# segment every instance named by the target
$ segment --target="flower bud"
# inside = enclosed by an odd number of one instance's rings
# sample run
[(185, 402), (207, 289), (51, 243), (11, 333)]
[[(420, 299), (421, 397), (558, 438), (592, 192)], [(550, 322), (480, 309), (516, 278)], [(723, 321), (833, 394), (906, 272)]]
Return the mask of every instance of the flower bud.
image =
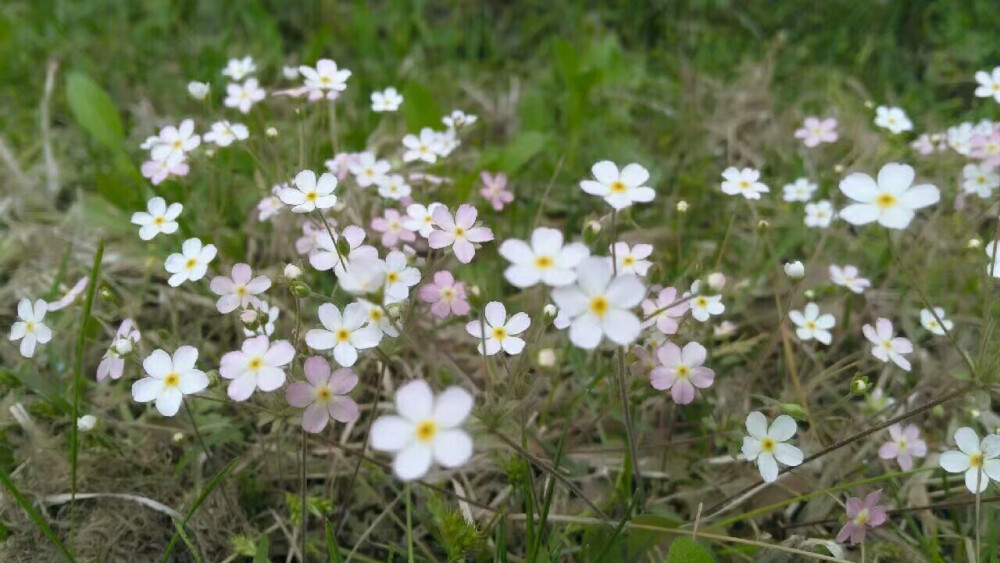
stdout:
[(293, 264), (287, 264), (284, 268), (283, 273), (284, 277), (288, 280), (296, 280), (301, 276), (302, 272), (300, 268)]
[(267, 136), (272, 138), (277, 137), (278, 133), (277, 129), (275, 127), (271, 126), (266, 129), (266, 134)]
[(546, 320), (549, 321), (553, 320), (558, 314), (558, 310), (556, 306), (550, 303), (543, 306), (543, 315)]
[(811, 300), (816, 299), (816, 292), (810, 289), (806, 289), (802, 294), (807, 299)]
[(842, 164), (836, 164), (834, 167), (834, 171), (839, 174), (844, 172), (845, 168)]
[(537, 355), (537, 361), (539, 366), (544, 367), (553, 367), (556, 363), (556, 352), (550, 348), (540, 349)]
[(770, 227), (770, 223), (766, 220), (763, 219), (759, 221), (757, 226), (759, 231), (765, 231)]
[(241, 313), (240, 318), (241, 322), (248, 327), (252, 327), (257, 323), (258, 317), (257, 312), (252, 309), (246, 309)]
[(796, 261), (784, 264), (784, 269), (785, 273), (789, 278), (794, 279), (799, 279), (803, 278), (805, 274), (805, 270), (804, 266), (801, 261)]
[(677, 202), (676, 206), (676, 210), (681, 213), (685, 213), (689, 210), (689, 205), (686, 201), (682, 200)]
[(182, 442), (185, 438), (185, 434), (181, 432), (177, 432), (173, 434), (172, 439), (173, 443), (178, 443)]
[[(342, 259), (346, 262), (351, 250), (350, 244), (345, 237), (339, 237), (336, 241), (336, 249), (341, 259)], [(339, 265), (339, 258), (338, 263)]]
[(721, 291), (725, 287), (727, 280), (724, 274), (720, 272), (712, 272), (707, 278), (707, 283), (710, 288), (716, 291)]
[(850, 392), (855, 395), (866, 395), (870, 387), (868, 376), (859, 375), (855, 375), (852, 379), (850, 385)]
[(210, 93), (210, 85), (207, 83), (193, 81), (188, 83), (187, 90), (192, 97), (197, 100), (202, 100)]
[(982, 241), (978, 238), (973, 238), (968, 241), (967, 246), (970, 249), (977, 249), (981, 248), (982, 244)]
[(782, 412), (796, 419), (803, 420), (807, 418), (807, 413), (804, 407), (795, 403), (780, 404)]
[(293, 280), (290, 286), (291, 292), (297, 297), (303, 298), (308, 296), (312, 290), (305, 283), (300, 280)]
[(97, 422), (97, 418), (92, 415), (88, 414), (82, 416), (77, 419), (77, 427), (79, 431), (86, 432), (91, 430), (95, 427)]
[(133, 341), (129, 338), (122, 338), (117, 340), (114, 344), (114, 349), (116, 353), (120, 356), (125, 356), (133, 351)]

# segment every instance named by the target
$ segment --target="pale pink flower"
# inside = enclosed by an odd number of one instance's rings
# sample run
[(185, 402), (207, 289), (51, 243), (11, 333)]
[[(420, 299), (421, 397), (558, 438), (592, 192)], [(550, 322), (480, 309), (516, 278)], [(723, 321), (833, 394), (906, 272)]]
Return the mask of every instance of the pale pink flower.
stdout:
[(643, 328), (655, 325), (660, 332), (667, 335), (675, 334), (679, 327), (679, 321), (689, 309), (689, 301), (673, 304), (681, 300), (678, 290), (672, 286), (661, 290), (655, 299), (645, 299), (641, 305), (644, 317), (648, 317), (643, 323)]
[(350, 423), (359, 417), (359, 407), (348, 395), (358, 382), (357, 377), (350, 368), (342, 368), (332, 372), (327, 360), (319, 356), (314, 356), (307, 359), (304, 364), (304, 373), (307, 380), (292, 383), (286, 391), (286, 400), (292, 406), (305, 409), (302, 419), (303, 430), (312, 433), (319, 433), (325, 428), (330, 419), (343, 423)]
[(514, 197), (513, 192), (506, 188), (508, 179), (505, 173), (499, 173), (492, 175), (484, 170), (480, 175), (484, 186), (479, 193), (489, 202), (496, 211), (501, 211), (505, 205), (513, 201)]
[(981, 134), (977, 133), (973, 135), (970, 140), (970, 156), (982, 160), (982, 165), (993, 167), (1000, 165), (1000, 129), (995, 128), (990, 134)]
[(266, 276), (252, 277), (252, 271), (250, 265), (239, 263), (233, 266), (230, 279), (224, 276), (218, 276), (212, 279), (210, 287), (213, 293), (220, 296), (216, 306), (219, 312), (225, 314), (234, 311), (237, 307), (260, 306), (260, 299), (256, 296), (266, 291), (271, 285), (270, 279)]
[(469, 313), (470, 305), (467, 300), (464, 288), (464, 283), (456, 281), (451, 273), (447, 271), (439, 271), (434, 274), (433, 283), (425, 285), (419, 289), (419, 298), (425, 302), (432, 304), (430, 311), (435, 316), (442, 319), (452, 315), (463, 316)]
[(679, 404), (688, 404), (693, 401), (695, 394), (695, 388), (704, 389), (712, 386), (715, 374), (712, 369), (703, 366), (707, 353), (706, 349), (698, 343), (692, 342), (685, 345), (683, 349), (675, 344), (668, 342), (655, 351), (660, 365), (651, 371), (650, 380), (652, 387), (658, 390), (665, 390), (670, 389), (673, 400)]
[(115, 337), (102, 359), (98, 367), (96, 376), (98, 383), (109, 377), (115, 381), (123, 375), (125, 364), (124, 356), (131, 352), (141, 336), (132, 319), (125, 319), (118, 329)]
[(886, 508), (879, 504), (881, 489), (867, 495), (864, 500), (854, 497), (848, 498), (846, 502), (846, 513), (850, 521), (845, 524), (836, 537), (836, 541), (843, 543), (849, 539), (852, 546), (863, 542), (868, 528), (874, 528), (883, 524), (887, 520)]
[(150, 160), (143, 163), (141, 167), (141, 172), (143, 176), (151, 181), (153, 185), (158, 185), (171, 176), (186, 176), (190, 170), (183, 153), (176, 153), (163, 161)]
[(640, 346), (634, 346), (631, 351), (635, 357), (635, 361), (630, 366), (630, 372), (633, 377), (642, 378), (647, 378), (651, 376), (652, 371), (660, 365), (654, 353), (651, 353), (647, 348)]
[(901, 424), (893, 424), (889, 429), (891, 440), (883, 444), (877, 452), (882, 459), (896, 459), (902, 470), (907, 471), (913, 467), (913, 457), (925, 457), (927, 450), (926, 444), (920, 437), (920, 432), (917, 425), (911, 424), (902, 429)]
[(478, 212), (475, 207), (467, 204), (462, 204), (453, 217), (446, 207), (442, 206), (435, 208), (433, 215), (435, 226), (439, 229), (430, 233), (428, 240), (430, 248), (442, 249), (452, 245), (456, 258), (462, 263), (470, 263), (475, 254), (475, 247), (473, 243), (482, 243), (494, 240), (494, 233), (488, 227), (475, 227)]
[(371, 226), (372, 230), (382, 233), (381, 244), (387, 248), (394, 248), (401, 241), (408, 243), (414, 242), (416, 238), (415, 232), (407, 228), (404, 221), (397, 209), (386, 209), (383, 214), (383, 217), (377, 217), (372, 219)]
[(814, 147), (822, 143), (830, 143), (835, 142), (838, 138), (837, 128), (839, 122), (834, 118), (820, 119), (816, 117), (807, 117), (804, 122), (803, 127), (795, 131), (795, 137), (802, 140), (805, 147)]

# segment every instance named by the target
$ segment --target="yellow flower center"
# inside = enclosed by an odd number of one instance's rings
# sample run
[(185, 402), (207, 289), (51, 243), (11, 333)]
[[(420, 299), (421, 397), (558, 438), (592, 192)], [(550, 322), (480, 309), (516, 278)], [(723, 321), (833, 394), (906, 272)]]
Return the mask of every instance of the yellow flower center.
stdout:
[(323, 76), (321, 77), (320, 78), (320, 83), (325, 85), (330, 84), (332, 80), (329, 76)]
[(331, 399), (333, 394), (329, 387), (325, 386), (316, 389), (316, 396), (318, 401), (323, 402), (327, 402)]
[(609, 306), (608, 300), (603, 296), (595, 296), (590, 299), (589, 309), (594, 316), (603, 317), (608, 312)]
[(976, 453), (969, 456), (970, 463), (970, 467), (977, 468), (981, 466), (983, 461), (983, 455), (980, 453)]
[(498, 340), (502, 340), (506, 338), (507, 332), (504, 327), (495, 327), (492, 331), (493, 338)]
[(182, 146), (182, 141), (178, 139), (172, 142), (173, 149), (174, 148), (179, 150)]
[(609, 190), (613, 193), (623, 193), (627, 190), (627, 186), (619, 180), (611, 182), (609, 186)]
[(762, 452), (773, 453), (775, 448), (776, 443), (771, 437), (766, 437), (761, 440), (761, 448)]
[(372, 321), (377, 322), (381, 321), (383, 317), (383, 313), (381, 309), (377, 307), (373, 307), (369, 312), (369, 316)]
[(541, 269), (549, 269), (553, 267), (554, 261), (552, 257), (543, 255), (535, 258), (535, 264), (536, 268)]
[(897, 447), (901, 450), (905, 450), (908, 448), (908, 444), (905, 438), (900, 438), (897, 442)]
[(634, 257), (631, 255), (625, 255), (627, 256), (623, 257), (622, 262), (623, 266), (625, 266), (629, 267), (634, 266), (636, 261)]
[(466, 235), (466, 231), (463, 227), (456, 226), (454, 229), (454, 235), (457, 237), (463, 237)]
[(32, 321), (27, 321), (26, 324), (26, 330), (29, 332), (33, 332), (35, 328), (35, 323)]
[(446, 301), (449, 302), (454, 299), (455, 295), (454, 288), (448, 287), (441, 290), (441, 298)]
[(866, 525), (869, 520), (869, 512), (867, 508), (860, 510), (856, 516), (853, 522), (858, 526), (862, 526)]
[(749, 188), (751, 183), (745, 180), (742, 180), (738, 182), (739, 187), (744, 190)]
[(687, 379), (690, 375), (691, 369), (685, 365), (681, 365), (675, 368), (675, 375), (680, 379)]
[(437, 424), (431, 420), (426, 420), (418, 423), (416, 430), (416, 436), (419, 441), (426, 442), (431, 440), (437, 432)]
[(153, 223), (157, 226), (161, 226), (165, 223), (165, 218), (161, 216), (159, 216), (154, 218)]
[(806, 326), (809, 330), (815, 330), (817, 327), (816, 323), (813, 321), (807, 321)]
[(896, 204), (898, 200), (893, 194), (887, 193), (882, 193), (876, 198), (875, 203), (879, 208), (884, 210), (892, 207)]
[(305, 197), (306, 201), (313, 202), (314, 202), (318, 199), (318, 195), (316, 191), (312, 191), (307, 193)]
[(350, 332), (346, 329), (342, 328), (335, 331), (335, 337), (338, 342), (348, 342), (350, 337)]
[(399, 276), (397, 272), (393, 271), (389, 271), (386, 276), (386, 281), (389, 283), (397, 283), (399, 280)]
[(236, 286), (234, 291), (236, 295), (240, 296), (241, 297), (246, 296), (248, 293), (247, 287), (243, 285), (240, 285)]
[(170, 372), (164, 377), (163, 381), (165, 387), (175, 387), (179, 386), (180, 382), (180, 377), (178, 373), (174, 372)]
[(198, 263), (196, 258), (189, 258), (186, 263), (185, 265), (186, 269), (190, 270), (197, 266)]
[(707, 306), (708, 305), (708, 301), (705, 297), (701, 296), (700, 296), (695, 299), (695, 303), (699, 308), (703, 308)]

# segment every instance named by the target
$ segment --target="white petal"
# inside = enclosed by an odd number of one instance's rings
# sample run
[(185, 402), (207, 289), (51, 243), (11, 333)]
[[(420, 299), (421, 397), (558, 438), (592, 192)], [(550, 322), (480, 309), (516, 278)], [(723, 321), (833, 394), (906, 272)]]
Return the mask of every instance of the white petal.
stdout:
[(764, 415), (758, 411), (752, 411), (747, 417), (745, 425), (749, 435), (754, 438), (759, 440), (767, 437), (767, 421)]
[(434, 457), (440, 465), (449, 468), (461, 466), (471, 458), (473, 451), (473, 442), (467, 433), (459, 429), (451, 430), (440, 431), (433, 441), (433, 449)]
[(460, 425), (468, 416), (473, 406), (474, 400), (471, 394), (459, 387), (450, 387), (440, 394), (434, 402), (433, 419), (441, 426), (445, 428), (452, 428)]
[(430, 468), (432, 460), (432, 448), (421, 443), (413, 443), (401, 451), (397, 454), (393, 464), (394, 471), (397, 477), (404, 481), (409, 481), (423, 477), (427, 473)]
[(429, 385), (424, 380), (414, 380), (403, 385), (396, 391), (395, 402), (399, 414), (411, 421), (418, 422), (431, 417), (435, 404), (433, 393)]
[(370, 438), (372, 448), (379, 451), (395, 452), (403, 448), (414, 438), (414, 428), (411, 422), (401, 417), (393, 415), (382, 416), (375, 420), (372, 426)]
[(980, 440), (975, 430), (969, 427), (962, 427), (957, 429), (954, 436), (956, 445), (958, 446), (959, 450), (968, 455), (980, 453)]

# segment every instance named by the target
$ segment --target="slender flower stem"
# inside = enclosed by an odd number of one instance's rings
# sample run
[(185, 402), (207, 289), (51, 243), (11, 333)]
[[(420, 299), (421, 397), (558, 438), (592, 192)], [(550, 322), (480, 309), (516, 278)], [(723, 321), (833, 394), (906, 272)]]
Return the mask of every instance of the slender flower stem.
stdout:
[(300, 546), (302, 561), (306, 561), (307, 514), (307, 504), (306, 500), (307, 482), (306, 460), (307, 456), (306, 439), (306, 434), (304, 428), (301, 432), (300, 461), (300, 508), (301, 512), (300, 533)]
[(625, 372), (624, 347), (619, 347), (616, 352), (618, 384), (626, 432), (626, 437), (636, 493), (634, 506), (641, 514), (644, 504), (644, 494), (640, 466), (630, 411), (627, 389), (627, 380)]
[(339, 261), (342, 268), (346, 269), (344, 258), (341, 254), (337, 244), (338, 238), (334, 234), (326, 218), (320, 210), (316, 209), (317, 214), (321, 220), (330, 238), (334, 248), (334, 251), (337, 255)]
[(405, 484), (406, 508), (406, 519), (407, 537), (408, 559), (408, 563), (414, 563), (413, 535), (412, 528), (412, 509), (411, 488), (409, 483)]

